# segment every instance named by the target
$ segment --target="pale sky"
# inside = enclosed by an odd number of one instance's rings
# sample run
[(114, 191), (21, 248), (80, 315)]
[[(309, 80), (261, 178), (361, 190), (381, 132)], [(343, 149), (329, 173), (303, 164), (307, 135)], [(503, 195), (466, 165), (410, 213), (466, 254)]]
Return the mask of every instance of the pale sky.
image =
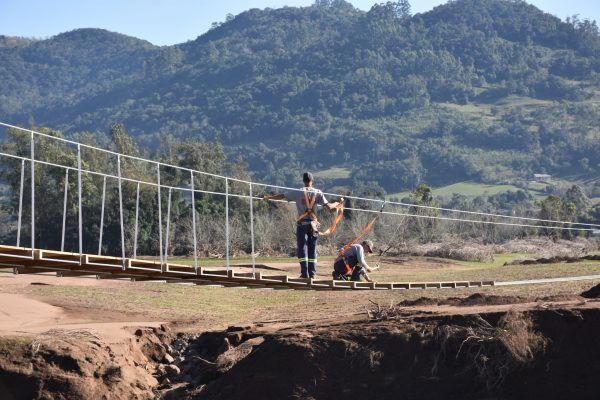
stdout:
[[(0, 0), (0, 14), (2, 21), (0, 28), (0, 35), (45, 38), (64, 32), (79, 28), (101, 28), (147, 40), (156, 45), (169, 45), (192, 40), (204, 33), (210, 28), (212, 22), (223, 22), (227, 13), (235, 15), (251, 8), (278, 8), (284, 6), (310, 6), (315, 0), (225, 0), (221, 1), (207, 0)], [(581, 19), (600, 20), (600, 0), (528, 0), (531, 4), (564, 20), (568, 16), (578, 14)], [(437, 5), (444, 4), (447, 0), (411, 0), (412, 12), (417, 13), (428, 11)], [(371, 0), (349, 0), (358, 9), (367, 10), (374, 4), (384, 2)]]

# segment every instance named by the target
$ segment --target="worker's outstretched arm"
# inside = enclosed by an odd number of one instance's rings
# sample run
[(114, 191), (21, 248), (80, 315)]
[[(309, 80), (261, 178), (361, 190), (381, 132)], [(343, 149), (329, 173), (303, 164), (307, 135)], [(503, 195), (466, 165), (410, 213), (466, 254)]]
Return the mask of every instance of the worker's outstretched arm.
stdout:
[(341, 204), (343, 204), (344, 200), (343, 196), (336, 201), (337, 202), (325, 203), (324, 206), (330, 211), (331, 211), (335, 209)]
[(285, 199), (285, 195), (283, 194), (278, 194), (274, 195), (266, 195), (262, 198), (267, 201), (270, 200), (283, 200)]
[(359, 254), (359, 263), (367, 272), (371, 272), (379, 269), (379, 267), (378, 265), (374, 267), (369, 266), (365, 259), (364, 252), (361, 251)]

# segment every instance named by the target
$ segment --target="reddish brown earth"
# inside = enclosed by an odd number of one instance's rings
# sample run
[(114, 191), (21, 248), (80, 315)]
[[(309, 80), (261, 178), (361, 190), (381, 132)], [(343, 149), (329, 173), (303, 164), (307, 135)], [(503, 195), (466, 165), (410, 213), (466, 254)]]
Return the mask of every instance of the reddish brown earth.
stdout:
[(154, 389), (158, 383), (154, 375), (156, 362), (161, 360), (167, 351), (163, 343), (170, 340), (168, 327), (139, 330), (138, 335), (130, 334), (128, 339), (117, 343), (110, 343), (88, 330), (70, 330), (50, 331), (30, 341), (17, 339), (4, 338), (0, 345), (0, 398), (9, 400), (28, 399), (143, 399), (154, 398)]
[(462, 399), (597, 398), (600, 372), (600, 345), (600, 301), (596, 300), (599, 285), (591, 290), (590, 300), (575, 295), (537, 298), (476, 293), (468, 296), (437, 299), (423, 298), (386, 307), (373, 306), (370, 319), (364, 311), (343, 317), (331, 316), (327, 319), (279, 320), (213, 332), (175, 323), (167, 326), (134, 318), (131, 322), (105, 322), (118, 319), (116, 314), (101, 316), (101, 321), (85, 322), (86, 315), (78, 314), (15, 294), (0, 294), (0, 300), (6, 305), (0, 313), (0, 399), (368, 399), (437, 398)]
[[(272, 331), (255, 328), (238, 331), (207, 333), (191, 340), (184, 355), (194, 361), (182, 364), (183, 371), (190, 380), (182, 379), (182, 385), (167, 394), (167, 398), (180, 399), (341, 399), (479, 399), (529, 399), (533, 398), (560, 399), (570, 398), (587, 399), (597, 398), (600, 349), (596, 338), (600, 330), (600, 309), (569, 310), (559, 309), (528, 311), (524, 316), (531, 319), (535, 335), (544, 341), (536, 350), (526, 342), (523, 355), (531, 355), (531, 359), (519, 360), (517, 356), (506, 357), (508, 345), (502, 341), (517, 338), (523, 332), (513, 326), (508, 328), (500, 322), (505, 313), (462, 316), (401, 317), (376, 321), (363, 320)], [(514, 331), (514, 335), (465, 343), (470, 336), (483, 332), (492, 332), (500, 328)]]

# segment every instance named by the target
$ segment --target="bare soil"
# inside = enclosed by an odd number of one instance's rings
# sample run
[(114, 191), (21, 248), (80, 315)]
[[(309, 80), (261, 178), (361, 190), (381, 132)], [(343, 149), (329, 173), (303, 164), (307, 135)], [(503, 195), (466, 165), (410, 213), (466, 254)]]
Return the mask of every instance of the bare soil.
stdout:
[[(376, 321), (348, 321), (298, 328), (273, 331), (251, 328), (238, 331), (212, 332), (191, 339), (183, 355), (188, 361), (181, 364), (184, 373), (175, 388), (161, 393), (168, 399), (396, 399), (400, 398), (447, 399), (503, 398), (520, 399), (540, 398), (553, 399), (573, 398), (584, 399), (597, 398), (600, 348), (597, 344), (597, 335), (600, 331), (600, 310), (559, 310), (538, 310), (510, 316), (518, 323), (507, 323), (506, 313), (493, 313), (465, 316), (402, 317)], [(487, 339), (483, 334), (493, 335), (500, 331), (509, 331)], [(525, 331), (529, 325), (523, 320), (530, 321), (532, 331)], [(477, 342), (468, 340), (480, 333)]]
[[(443, 398), (485, 399), (524, 398), (597, 398), (600, 348), (596, 343), (600, 330), (600, 284), (581, 282), (487, 290), (384, 292), (368, 293), (245, 291), (72, 278), (0, 275), (0, 399), (340, 399)], [(415, 258), (389, 259), (381, 277), (411, 276), (426, 272), (459, 273), (466, 267), (439, 259)], [(278, 264), (277, 268), (293, 274), (297, 264)], [(181, 309), (196, 301), (198, 305), (183, 315)], [(170, 303), (159, 307), (156, 299)]]
[(28, 339), (9, 337), (4, 337), (0, 342), (0, 391), (2, 399), (147, 399), (155, 398), (154, 389), (158, 383), (154, 375), (156, 361), (160, 361), (166, 352), (163, 342), (168, 341), (170, 332), (165, 326), (161, 328), (149, 328), (145, 332), (139, 331), (139, 335), (129, 334), (127, 340), (110, 343), (89, 329), (54, 330)]

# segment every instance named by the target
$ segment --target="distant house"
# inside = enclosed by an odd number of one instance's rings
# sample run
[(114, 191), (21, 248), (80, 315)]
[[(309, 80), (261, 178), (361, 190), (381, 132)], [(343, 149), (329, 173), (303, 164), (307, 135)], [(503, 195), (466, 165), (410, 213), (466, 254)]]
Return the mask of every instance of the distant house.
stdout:
[(533, 176), (533, 180), (537, 182), (544, 183), (550, 183), (552, 180), (552, 176), (548, 174), (534, 174)]

